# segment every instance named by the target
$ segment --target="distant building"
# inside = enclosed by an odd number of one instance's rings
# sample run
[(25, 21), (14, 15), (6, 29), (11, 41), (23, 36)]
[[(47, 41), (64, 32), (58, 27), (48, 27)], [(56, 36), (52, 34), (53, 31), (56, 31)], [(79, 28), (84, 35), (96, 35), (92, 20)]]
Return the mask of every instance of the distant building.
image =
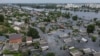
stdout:
[(9, 36), (9, 43), (22, 43), (22, 35), (20, 34), (13, 34)]

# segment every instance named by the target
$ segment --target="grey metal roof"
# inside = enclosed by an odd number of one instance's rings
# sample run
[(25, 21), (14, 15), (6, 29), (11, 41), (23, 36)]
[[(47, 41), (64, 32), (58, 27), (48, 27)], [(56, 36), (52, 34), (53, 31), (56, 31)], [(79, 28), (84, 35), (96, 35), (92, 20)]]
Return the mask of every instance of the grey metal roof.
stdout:
[(7, 38), (4, 36), (0, 36), (0, 41), (5, 41)]
[(22, 35), (20, 34), (12, 34), (8, 37), (11, 39), (23, 38), (22, 37)]

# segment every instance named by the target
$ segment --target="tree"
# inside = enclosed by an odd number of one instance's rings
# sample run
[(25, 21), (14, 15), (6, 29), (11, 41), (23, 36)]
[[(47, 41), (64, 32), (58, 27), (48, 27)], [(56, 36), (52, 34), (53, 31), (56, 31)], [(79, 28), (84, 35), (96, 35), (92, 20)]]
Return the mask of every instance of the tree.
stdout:
[(95, 36), (91, 36), (93, 37), (91, 38), (93, 42), (96, 42), (97, 38)]
[(55, 54), (51, 52), (50, 52), (45, 55), (47, 56), (55, 56)]
[(27, 35), (32, 37), (35, 38), (39, 38), (40, 37), (38, 31), (36, 29), (32, 28), (29, 27), (27, 34)]
[(0, 22), (4, 22), (4, 17), (1, 13), (0, 16)]
[(63, 13), (62, 16), (68, 19), (70, 18), (70, 13)]
[(72, 19), (76, 21), (77, 21), (78, 17), (77, 15), (75, 16), (73, 16)]
[(33, 42), (33, 45), (35, 49), (39, 49), (40, 47), (40, 43), (39, 42), (35, 42), (34, 44)]
[(98, 19), (96, 18), (92, 19), (95, 21)]
[(87, 26), (87, 33), (93, 33), (95, 29), (95, 25), (93, 24), (91, 24)]
[(95, 21), (96, 25), (100, 27), (100, 21), (96, 21), (96, 23)]

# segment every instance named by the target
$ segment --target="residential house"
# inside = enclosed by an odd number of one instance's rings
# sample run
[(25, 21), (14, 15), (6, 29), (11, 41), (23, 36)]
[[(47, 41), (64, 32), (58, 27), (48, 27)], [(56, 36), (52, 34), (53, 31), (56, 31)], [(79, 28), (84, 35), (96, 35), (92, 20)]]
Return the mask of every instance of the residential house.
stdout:
[(41, 39), (40, 42), (40, 46), (42, 49), (42, 51), (47, 50), (49, 47), (47, 41), (43, 39)]
[(72, 42), (72, 39), (70, 38), (63, 38), (63, 41), (67, 44), (70, 42)]
[(96, 52), (92, 54), (95, 56), (100, 56), (100, 52)]
[(2, 55), (5, 56), (13, 56), (15, 55), (7, 54)]
[(14, 26), (13, 29), (18, 31), (22, 29), (21, 28), (17, 26)]
[(70, 47), (69, 50), (70, 50), (70, 54), (73, 56), (79, 56), (83, 55), (83, 53), (74, 47)]
[(36, 39), (33, 39), (33, 43), (36, 42), (40, 41), (40, 38)]
[(24, 25), (24, 22), (20, 22), (16, 21), (14, 22), (14, 26), (20, 26)]
[(4, 36), (0, 36), (0, 42), (1, 44), (6, 43), (4, 42), (8, 39)]
[(9, 43), (20, 43), (18, 44), (22, 43), (22, 35), (20, 34), (11, 34), (9, 37)]
[(19, 44), (15, 43), (11, 44), (13, 43), (6, 43), (6, 44), (3, 49), (4, 50), (14, 51), (18, 51), (19, 49)]
[(33, 43), (32, 42), (32, 37), (27, 37), (26, 39), (26, 43), (29, 44)]
[(89, 41), (85, 38), (81, 38), (81, 39), (83, 42), (87, 42)]
[(92, 49), (88, 48), (84, 48), (86, 49), (83, 49), (83, 52), (87, 54), (92, 52)]
[(5, 36), (0, 36), (0, 54), (1, 54), (5, 43), (7, 39)]
[(68, 34), (66, 33), (62, 33), (64, 34), (60, 34), (59, 37), (63, 38), (64, 37), (68, 37)]

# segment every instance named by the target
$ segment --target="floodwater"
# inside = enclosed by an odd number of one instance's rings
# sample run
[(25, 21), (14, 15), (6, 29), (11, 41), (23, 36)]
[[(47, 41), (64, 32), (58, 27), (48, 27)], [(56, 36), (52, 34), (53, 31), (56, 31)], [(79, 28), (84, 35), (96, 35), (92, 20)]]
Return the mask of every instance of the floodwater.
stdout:
[[(93, 12), (89, 12), (79, 11), (75, 11), (65, 10), (61, 10), (62, 13), (67, 12), (69, 12), (73, 15), (79, 15), (77, 16), (84, 19), (88, 19), (86, 20), (90, 19), (88, 20), (95, 18), (96, 18), (100, 19), (100, 12), (97, 13)], [(30, 10), (39, 11), (48, 11), (46, 12), (51, 11), (55, 11), (55, 9), (40, 9), (28, 7), (22, 7), (22, 8)], [(59, 9), (56, 10), (61, 11)]]

